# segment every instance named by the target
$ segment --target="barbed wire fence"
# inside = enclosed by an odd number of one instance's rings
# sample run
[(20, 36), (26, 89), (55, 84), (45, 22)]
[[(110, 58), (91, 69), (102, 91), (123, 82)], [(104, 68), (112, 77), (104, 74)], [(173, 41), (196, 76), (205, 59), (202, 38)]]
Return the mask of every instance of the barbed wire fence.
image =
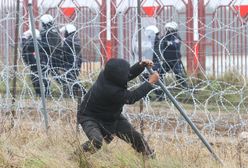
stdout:
[[(210, 136), (235, 136), (241, 131), (247, 130), (247, 101), (248, 97), (247, 86), (247, 53), (248, 45), (246, 32), (248, 28), (244, 19), (229, 5), (211, 10), (205, 6), (211, 14), (205, 16), (205, 22), (200, 14), (199, 26), (200, 38), (195, 44), (192, 38), (193, 30), (193, 16), (188, 6), (182, 1), (178, 1), (173, 4), (168, 4), (158, 1), (152, 11), (156, 12), (148, 16), (146, 9), (142, 8), (142, 27), (154, 22), (161, 31), (161, 35), (165, 33), (164, 25), (169, 21), (176, 21), (179, 25), (179, 33), (182, 38), (182, 58), (188, 72), (187, 81), (192, 87), (191, 91), (179, 88), (172, 73), (167, 73), (165, 82), (167, 87), (172, 93), (186, 108), (190, 117), (203, 132)], [(137, 32), (136, 22), (137, 16), (135, 3), (128, 1), (111, 2), (112, 14), (108, 14), (105, 6), (95, 1), (89, 6), (73, 1), (73, 8), (65, 8), (62, 3), (49, 6), (41, 1), (38, 5), (39, 12), (35, 16), (36, 25), (39, 29), (39, 20), (41, 15), (47, 13), (54, 17), (56, 26), (60, 28), (69, 23), (75, 24), (81, 40), (81, 52), (83, 61), (80, 74), (77, 83), (88, 89), (95, 81), (107, 58), (112, 57), (124, 58), (132, 64), (137, 60), (132, 50), (133, 37)], [(14, 110), (16, 115), (14, 119), (16, 128), (23, 121), (29, 121), (33, 128), (41, 128), (44, 121), (41, 111), (41, 99), (35, 95), (34, 89), (29, 78), (31, 74), (30, 67), (25, 64), (22, 58), (21, 37), (24, 31), (28, 29), (28, 13), (25, 4), (21, 1), (20, 21), (18, 43), (18, 58), (15, 72), (13, 63), (15, 40), (16, 1), (8, 1), (9, 3), (0, 2), (0, 21), (1, 31), (0, 54), (1, 58), (0, 65), (0, 116), (3, 124), (11, 119), (10, 111)], [(154, 136), (160, 137), (164, 140), (172, 135), (176, 138), (185, 138), (189, 143), (193, 142), (190, 136), (192, 132), (185, 121), (171, 102), (164, 97), (165, 101), (159, 102), (154, 96), (155, 88), (145, 97), (143, 112), (139, 114), (139, 108), (138, 104), (131, 106), (125, 106), (124, 111), (125, 116), (133, 122), (139, 122), (140, 118), (145, 121), (144, 128), (148, 139)], [(77, 110), (77, 100), (74, 96), (65, 98), (62, 87), (55, 79), (65, 77), (46, 75), (51, 82), (49, 95), (46, 99), (49, 124), (58, 119), (64, 119), (69, 115), (75, 115)], [(17, 79), (16, 87), (17, 93), (15, 98), (11, 92), (14, 75)], [(137, 80), (130, 83), (130, 88), (137, 87), (141, 82)], [(15, 99), (15, 104), (10, 100)], [(106, 20), (110, 16), (110, 21)], [(225, 75), (227, 80), (223, 80)]]

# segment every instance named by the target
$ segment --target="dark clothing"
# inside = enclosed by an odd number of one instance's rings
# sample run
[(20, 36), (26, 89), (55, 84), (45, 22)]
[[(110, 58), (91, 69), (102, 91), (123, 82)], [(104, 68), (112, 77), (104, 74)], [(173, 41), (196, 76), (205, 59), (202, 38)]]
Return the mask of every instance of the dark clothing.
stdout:
[(53, 68), (55, 69), (61, 67), (62, 63), (62, 59), (61, 40), (58, 29), (54, 27), (49, 27), (51, 28), (43, 29), (42, 28), (40, 35), (41, 33), (41, 40), (42, 50), (43, 54), (46, 54), (49, 60), (48, 60), (50, 65), (53, 70)]
[[(45, 72), (46, 71), (45, 75), (48, 80), (48, 76), (51, 72), (51, 74), (56, 81), (60, 84), (62, 83), (59, 70), (60, 70), (62, 63), (62, 55), (61, 44), (61, 40), (58, 29), (49, 24), (42, 29), (40, 33), (41, 35), (41, 45), (40, 54), (42, 58), (41, 63), (42, 61), (44, 65), (46, 62), (46, 66), (44, 68)], [(47, 80), (46, 81), (44, 84), (47, 89), (47, 90), (46, 94), (49, 95), (50, 93), (49, 89), (50, 87), (50, 82), (51, 81)]]
[(80, 123), (89, 139), (92, 143), (95, 148), (98, 149), (101, 147), (103, 139), (107, 138), (108, 141), (111, 141), (112, 134), (115, 134), (119, 137), (131, 143), (136, 150), (145, 154), (152, 154), (147, 144), (139, 133), (135, 131), (131, 125), (121, 114), (124, 104), (132, 104), (139, 100), (146, 95), (149, 91), (153, 89), (152, 85), (150, 83), (146, 82), (139, 87), (135, 90), (131, 91), (127, 90), (127, 82), (132, 79), (138, 76), (145, 68), (138, 63), (130, 68), (129, 63), (124, 60), (120, 59), (112, 59), (107, 62), (104, 70), (100, 74), (97, 80), (92, 87), (86, 94), (82, 103), (79, 111), (77, 115), (78, 123)]
[[(30, 66), (31, 73), (30, 77), (35, 90), (36, 95), (39, 96), (41, 95), (39, 80), (37, 64), (36, 65), (35, 51), (34, 47), (33, 38), (31, 37), (27, 38), (29, 39), (23, 38), (22, 39), (22, 56), (24, 61), (27, 66)], [(46, 66), (47, 62), (44, 61), (47, 60), (43, 58), (41, 54), (40, 56), (41, 68), (42, 72), (44, 87), (45, 85), (45, 93), (47, 93), (47, 85), (46, 70), (47, 70)], [(38, 47), (40, 46), (40, 42), (38, 39)]]
[(139, 100), (146, 95), (149, 91), (153, 89), (153, 88), (147, 81), (135, 90), (131, 91), (127, 90), (127, 82), (132, 79), (139, 75), (144, 69), (139, 63), (136, 64), (130, 68), (128, 63), (126, 61), (119, 59), (113, 59), (106, 64), (105, 70), (101, 72), (96, 82), (95, 83), (85, 96), (83, 101), (81, 105), (81, 109), (78, 115), (79, 123), (84, 121), (85, 116), (91, 117), (105, 121), (114, 121), (119, 118), (122, 111), (123, 104), (132, 104)]
[(36, 62), (34, 51), (34, 46), (32, 37), (31, 37), (27, 39), (26, 38), (22, 38), (22, 57), (25, 64), (30, 67), (31, 72), (30, 77), (35, 91), (36, 95), (41, 95), (39, 82), (38, 79), (38, 72)]
[(24, 61), (26, 65), (31, 65), (36, 64), (36, 61), (34, 53), (34, 49), (33, 38), (31, 37), (27, 39), (26, 38), (22, 38), (22, 53), (23, 61)]
[(84, 143), (83, 146), (84, 151), (88, 151), (92, 152), (92, 150), (100, 149), (103, 143), (103, 140), (108, 144), (114, 139), (113, 134), (114, 134), (121, 139), (127, 142), (127, 143), (131, 143), (132, 147), (138, 152), (140, 152), (144, 154), (145, 155), (149, 155), (153, 154), (153, 152), (149, 147), (149, 146), (145, 140), (140, 133), (136, 131), (132, 125), (124, 118), (120, 119), (115, 122), (106, 122), (102, 123), (98, 121), (91, 120), (87, 121), (82, 124), (82, 127), (87, 136), (89, 140)]
[(154, 50), (153, 48), (154, 51), (153, 56), (153, 60), (151, 60), (155, 63), (159, 63), (161, 60), (161, 54), (162, 50), (160, 50), (160, 47), (161, 43), (160, 45), (161, 39), (159, 37), (158, 33), (155, 37), (154, 44)]
[(163, 77), (161, 76), (165, 73), (161, 65), (162, 65), (161, 61), (165, 59), (162, 58), (162, 54), (161, 54), (163, 50), (162, 51), (161, 44), (162, 46), (161, 39), (160, 40), (159, 35), (157, 34), (154, 41), (154, 46), (153, 61), (154, 63), (153, 70), (157, 71), (160, 75), (161, 79)]
[(181, 59), (181, 55), (180, 51), (181, 45), (181, 39), (177, 33), (168, 33), (160, 40), (162, 40), (161, 45), (161, 49), (164, 59), (168, 62), (177, 60)]
[(64, 74), (62, 76), (61, 81), (60, 79), (62, 86), (63, 84), (63, 92), (64, 96), (68, 96), (80, 98), (84, 95), (86, 94), (86, 89), (82, 86), (81, 82), (76, 78), (78, 77), (80, 73), (80, 69), (77, 69), (74, 68), (70, 69), (65, 72), (63, 72)]
[(164, 63), (163, 66), (164, 70), (167, 72), (171, 70), (174, 72), (176, 78), (178, 83), (185, 89), (188, 89), (188, 85), (187, 85), (186, 81), (185, 77), (186, 78), (181, 60), (177, 60), (179, 61), (173, 61)]
[[(165, 36), (160, 39), (159, 38), (155, 39), (154, 48), (154, 53), (153, 57), (154, 65), (153, 69), (157, 71), (158, 71), (162, 78), (163, 74), (172, 70), (176, 76), (176, 78), (178, 82), (182, 87), (187, 89), (188, 87), (185, 78), (186, 77), (181, 60), (181, 55), (180, 51), (181, 45), (181, 39), (177, 33), (175, 32), (168, 32)], [(158, 59), (158, 58), (162, 58), (163, 59)]]
[(80, 40), (78, 36), (78, 35), (74, 32), (65, 37), (64, 45), (63, 46), (63, 56), (64, 54), (63, 63), (63, 67), (67, 70), (71, 69), (72, 68), (80, 69), (82, 61), (82, 57), (80, 51), (81, 53), (81, 44)]
[(59, 34), (59, 30), (57, 28), (53, 27), (46, 29), (42, 29), (40, 33), (41, 35), (41, 42), (42, 46), (48, 55), (51, 57), (58, 54), (61, 54), (61, 39)]
[[(80, 84), (77, 80), (78, 75), (79, 75), (82, 62), (81, 49), (81, 45), (80, 40), (76, 33), (75, 32), (68, 34), (65, 36), (65, 40), (62, 48), (63, 50), (63, 61), (62, 65), (64, 73), (64, 77), (63, 75), (64, 80), (63, 85), (67, 85), (63, 87), (68, 90), (64, 92), (74, 93), (72, 94), (74, 95), (80, 94), (76, 92), (81, 91), (83, 91), (83, 94), (85, 94), (85, 90)], [(71, 89), (72, 87), (72, 91)]]
[(154, 69), (157, 70), (159, 69), (160, 72), (164, 73), (160, 68), (164, 69), (161, 67), (161, 61), (165, 62), (176, 62), (181, 59), (180, 46), (181, 48), (181, 39), (176, 33), (172, 34), (169, 33), (160, 39), (157, 34), (157, 36), (155, 38), (154, 44), (154, 48), (153, 61), (155, 65), (154, 64)]

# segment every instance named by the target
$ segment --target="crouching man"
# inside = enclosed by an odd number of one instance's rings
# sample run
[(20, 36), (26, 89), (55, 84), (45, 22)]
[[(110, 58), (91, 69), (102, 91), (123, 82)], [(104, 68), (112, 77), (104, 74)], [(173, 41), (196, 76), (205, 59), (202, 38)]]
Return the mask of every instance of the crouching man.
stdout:
[(127, 90), (127, 82), (135, 78), (147, 67), (153, 67), (153, 62), (149, 60), (145, 60), (137, 63), (131, 67), (129, 63), (122, 59), (110, 59), (106, 64), (105, 69), (99, 74), (98, 78), (94, 84), (84, 97), (77, 115), (77, 118), (89, 140), (82, 145), (82, 150), (85, 152), (95, 152), (100, 149), (104, 141), (109, 144), (113, 139), (113, 134), (131, 144), (134, 149), (138, 152), (149, 158), (154, 156), (154, 151), (150, 149), (148, 144), (139, 132), (137, 132), (134, 128), (122, 114), (121, 115), (124, 104), (132, 104), (144, 97), (149, 91), (153, 89), (153, 85), (158, 81), (159, 77), (158, 73), (156, 72), (150, 76), (148, 81), (146, 81), (136, 89), (132, 91)]

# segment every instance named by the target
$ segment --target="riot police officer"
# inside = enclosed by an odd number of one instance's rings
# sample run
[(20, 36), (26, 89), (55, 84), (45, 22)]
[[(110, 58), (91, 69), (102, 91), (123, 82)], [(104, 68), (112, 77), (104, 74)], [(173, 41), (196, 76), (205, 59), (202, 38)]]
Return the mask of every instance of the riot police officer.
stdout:
[(161, 39), (161, 45), (159, 46), (159, 50), (162, 55), (164, 59), (163, 65), (162, 69), (163, 68), (165, 72), (172, 71), (173, 71), (176, 77), (177, 81), (181, 86), (182, 88), (187, 89), (188, 89), (188, 86), (186, 82), (186, 75), (184, 71), (183, 65), (181, 59), (181, 54), (180, 50), (181, 46), (181, 39), (178, 33), (178, 24), (175, 22), (169, 22), (165, 25), (166, 33)]
[[(32, 35), (31, 30), (27, 30), (29, 31), (24, 32), (22, 36), (22, 57), (25, 64), (30, 67), (31, 73), (30, 77), (36, 94), (36, 96), (41, 96), (41, 92), (40, 88), (38, 72), (36, 61), (35, 54), (34, 44)], [(43, 82), (45, 87), (45, 92), (47, 92), (47, 85), (46, 70), (47, 70), (46, 65), (47, 64), (46, 59), (45, 59), (41, 56), (40, 55), (41, 66), (43, 78)], [(36, 29), (35, 28), (36, 37), (38, 41), (38, 46), (40, 46), (41, 40), (40, 32)], [(40, 47), (39, 48), (40, 50)]]
[(70, 95), (78, 95), (78, 91), (81, 92), (85, 93), (85, 90), (81, 85), (79, 80), (77, 80), (78, 77), (80, 72), (82, 61), (81, 48), (81, 44), (80, 39), (78, 35), (76, 27), (72, 24), (68, 24), (62, 28), (62, 31), (64, 31), (63, 51), (63, 65), (65, 73), (64, 74), (63, 78), (64, 78), (63, 83), (66, 84), (66, 89), (64, 89), (64, 93), (69, 92)]
[[(151, 26), (146, 27), (145, 31), (150, 33), (148, 34), (155, 34), (154, 37), (155, 35), (153, 42), (153, 56), (152, 61), (153, 59), (154, 65), (153, 70), (159, 72), (161, 80), (162, 78), (162, 81), (165, 74), (165, 73), (171, 71), (175, 74), (177, 81), (184, 89), (188, 89), (188, 86), (185, 79), (186, 75), (185, 74), (183, 65), (181, 59), (180, 46), (181, 48), (181, 39), (179, 35), (178, 34), (178, 27), (177, 23), (173, 22), (170, 22), (165, 25), (166, 33), (161, 39), (160, 36), (160, 32), (158, 28), (154, 25), (149, 25)], [(158, 88), (155, 92), (156, 96), (157, 96), (158, 100), (162, 101), (165, 97), (163, 91), (159, 89)]]
[(40, 20), (42, 25), (41, 34), (41, 55), (43, 55), (43, 57), (46, 57), (48, 61), (49, 73), (51, 73), (54, 79), (61, 84), (60, 75), (60, 70), (62, 66), (62, 51), (61, 49), (62, 45), (62, 41), (58, 28), (55, 26), (54, 19), (51, 15), (47, 14), (41, 16)]

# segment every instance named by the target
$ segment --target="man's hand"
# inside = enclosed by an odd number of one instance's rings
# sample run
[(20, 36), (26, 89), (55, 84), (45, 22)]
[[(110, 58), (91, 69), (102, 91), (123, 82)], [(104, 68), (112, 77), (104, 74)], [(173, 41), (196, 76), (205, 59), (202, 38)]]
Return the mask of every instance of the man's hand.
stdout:
[(141, 65), (148, 68), (152, 68), (153, 64), (154, 65), (153, 61), (152, 61), (148, 59), (145, 59), (141, 61), (140, 64)]
[(155, 84), (159, 79), (159, 75), (158, 72), (155, 71), (154, 73), (149, 76), (149, 81), (147, 81), (151, 84)]

